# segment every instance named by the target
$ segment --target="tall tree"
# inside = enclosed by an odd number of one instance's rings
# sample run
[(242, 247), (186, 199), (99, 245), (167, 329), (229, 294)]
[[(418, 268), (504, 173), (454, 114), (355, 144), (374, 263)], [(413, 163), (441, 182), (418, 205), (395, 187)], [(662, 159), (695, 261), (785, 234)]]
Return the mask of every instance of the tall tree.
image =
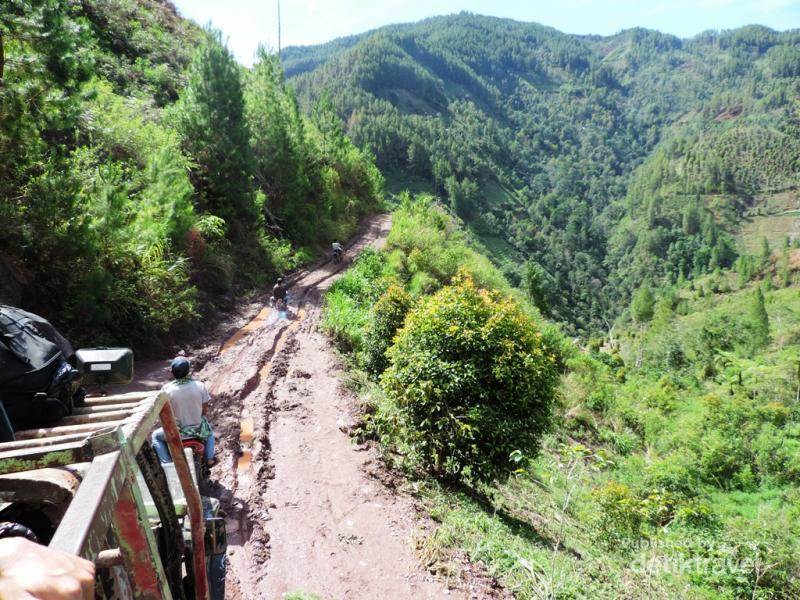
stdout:
[(631, 305), (631, 312), (635, 320), (639, 323), (645, 323), (649, 321), (653, 318), (654, 312), (655, 300), (648, 282), (644, 282), (634, 296)]
[(765, 347), (769, 342), (769, 320), (765, 305), (764, 297), (760, 287), (761, 286), (757, 286), (754, 292), (749, 309), (749, 322), (752, 329), (752, 341), (753, 349), (756, 350)]
[(772, 255), (772, 251), (770, 247), (769, 243), (766, 237), (762, 238), (761, 248), (759, 256), (760, 268), (765, 269), (768, 265)]
[(548, 307), (546, 293), (546, 273), (540, 265), (534, 262), (529, 262), (526, 266), (524, 276), (524, 282), (525, 290), (529, 298), (537, 308), (544, 313), (546, 312)]
[(5, 0), (0, 9), (0, 203), (6, 195), (20, 196), (14, 190), (28, 174), (28, 168), (39, 159), (60, 151), (65, 137), (72, 131), (78, 116), (79, 99), (74, 93), (88, 76), (90, 62), (80, 49), (86, 42), (86, 31), (75, 18), (76, 7), (66, 0)]
[(256, 215), (252, 184), (253, 174), (253, 160), (245, 114), (245, 109), (240, 70), (232, 54), (223, 42), (220, 32), (209, 30), (203, 43), (197, 51), (189, 68), (188, 85), (177, 106), (177, 125), (183, 137), (184, 146), (195, 165), (192, 173), (195, 185), (201, 196), (201, 208), (213, 212), (228, 221), (235, 235), (238, 226), (247, 223)]
[(305, 168), (306, 154), (306, 144), (303, 121), (292, 93), (285, 87), (283, 73), (276, 56), (270, 54), (263, 48), (259, 48), (256, 63), (246, 79), (245, 94), (246, 114), (250, 131), (251, 145), (254, 157), (256, 185), (268, 195), (264, 210), (268, 221), (293, 234), (293, 227), (298, 221), (296, 211), (302, 208), (310, 192), (310, 182)]

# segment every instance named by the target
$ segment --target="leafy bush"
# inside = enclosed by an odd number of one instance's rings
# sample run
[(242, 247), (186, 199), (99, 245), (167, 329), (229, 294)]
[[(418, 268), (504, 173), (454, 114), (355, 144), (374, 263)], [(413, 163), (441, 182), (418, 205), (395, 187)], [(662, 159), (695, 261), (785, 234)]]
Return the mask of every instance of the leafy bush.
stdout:
[(603, 413), (610, 407), (613, 399), (613, 391), (610, 384), (609, 369), (604, 363), (584, 353), (578, 353), (566, 361), (569, 373), (568, 377), (572, 384), (572, 392), (571, 403), (581, 403), (593, 411)]
[(704, 560), (711, 568), (697, 569), (689, 574), (695, 584), (701, 584), (723, 592), (719, 597), (768, 599), (775, 598), (797, 598), (800, 593), (800, 578), (798, 578), (797, 561), (798, 548), (796, 518), (790, 511), (764, 508), (756, 520), (740, 518), (734, 520), (728, 530), (721, 534), (680, 548), (687, 558)]
[(654, 489), (664, 489), (687, 498), (694, 496), (699, 485), (699, 474), (690, 454), (679, 451), (652, 462), (645, 468), (645, 484)]
[(374, 375), (379, 375), (388, 367), (388, 360), (385, 355), (392, 342), (396, 332), (401, 328), (407, 314), (413, 305), (413, 300), (405, 290), (397, 284), (389, 286), (386, 292), (379, 298), (372, 311), (372, 321), (365, 338), (365, 353), (364, 362), (366, 370)]
[(196, 250), (203, 241), (194, 226), (193, 190), (186, 171), (189, 162), (181, 152), (177, 135), (146, 116), (147, 103), (114, 95), (108, 82), (94, 81), (86, 86), (87, 97), (83, 119), (79, 125), (80, 136), (91, 140), (92, 146), (79, 146), (60, 158), (45, 162), (41, 174), (27, 181), (28, 206), (20, 245), (34, 274), (24, 304), (31, 309), (57, 317), (57, 322), (75, 343), (143, 345), (162, 344), (174, 329), (197, 316), (197, 292), (190, 280), (190, 265), (183, 252), (193, 231)]
[(410, 278), (409, 289), (415, 295), (430, 293), (449, 283), (461, 268), (466, 268), (480, 286), (510, 293), (510, 287), (496, 267), (487, 258), (469, 246), (470, 241), (459, 227), (457, 221), (436, 204), (431, 196), (422, 195), (414, 198), (404, 195), (399, 209), (394, 213), (392, 229), (387, 240), (387, 250), (391, 253), (401, 250), (402, 255), (395, 255), (392, 260), (399, 263), (398, 276)]
[(541, 436), (548, 426), (557, 377), (555, 342), (540, 332), (536, 323), (513, 301), (477, 287), (469, 274), (462, 272), (454, 280), (453, 285), (444, 288), (410, 313), (394, 344), (388, 351), (390, 366), (381, 379), (387, 393), (399, 406), (407, 423), (408, 444), (426, 467), (438, 475), (449, 479), (471, 481), (501, 478), (508, 474), (510, 453), (519, 449), (531, 454), (535, 453)]
[(598, 510), (595, 520), (602, 541), (608, 544), (612, 544), (629, 539), (635, 540), (641, 537), (644, 518), (641, 502), (632, 489), (626, 485), (615, 481), (611, 481), (591, 492), (593, 499), (596, 503)]
[(601, 441), (610, 444), (614, 451), (622, 456), (626, 456), (632, 453), (635, 449), (639, 447), (639, 441), (638, 437), (629, 431), (623, 430), (602, 429), (599, 433)]
[(329, 291), (326, 297), (326, 309), (321, 324), (323, 331), (330, 335), (339, 348), (345, 352), (359, 352), (363, 347), (364, 341), (363, 332), (369, 322), (369, 312), (342, 288)]

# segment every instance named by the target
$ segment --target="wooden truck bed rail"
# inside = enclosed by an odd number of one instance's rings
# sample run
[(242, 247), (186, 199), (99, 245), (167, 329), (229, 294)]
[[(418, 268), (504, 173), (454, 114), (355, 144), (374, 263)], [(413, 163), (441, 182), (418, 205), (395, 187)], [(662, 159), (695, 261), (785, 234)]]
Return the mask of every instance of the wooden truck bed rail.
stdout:
[[(131, 581), (133, 597), (150, 599), (173, 598), (136, 479), (137, 459), (154, 426), (160, 421), (188, 507), (191, 526), (195, 598), (206, 600), (208, 595), (205, 561), (204, 522), (200, 494), (194, 483), (183, 450), (180, 435), (169, 403), (164, 395), (149, 393), (135, 393), (98, 398), (87, 398), (86, 405), (52, 427), (17, 432), (15, 442), (0, 443), (0, 477), (8, 487), (17, 482), (33, 485), (48, 478), (46, 469), (84, 463), (90, 463), (48, 546), (96, 561), (101, 553), (109, 550), (109, 531), (113, 530), (120, 545), (119, 555)], [(154, 485), (143, 469), (148, 487), (153, 495)]]

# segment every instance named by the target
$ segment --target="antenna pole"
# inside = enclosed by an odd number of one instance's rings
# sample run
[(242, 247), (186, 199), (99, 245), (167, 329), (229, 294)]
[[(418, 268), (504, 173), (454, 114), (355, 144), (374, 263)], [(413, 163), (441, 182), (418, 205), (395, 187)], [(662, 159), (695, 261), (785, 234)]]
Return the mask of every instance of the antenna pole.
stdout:
[(278, 58), (280, 62), (281, 46), (281, 19), (280, 4), (280, 0), (277, 0), (278, 12)]

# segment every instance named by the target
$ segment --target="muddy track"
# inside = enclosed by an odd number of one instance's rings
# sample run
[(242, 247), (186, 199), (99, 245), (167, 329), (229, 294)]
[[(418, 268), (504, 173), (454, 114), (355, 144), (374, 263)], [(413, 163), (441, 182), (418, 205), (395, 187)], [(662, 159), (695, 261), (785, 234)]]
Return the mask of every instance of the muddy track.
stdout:
[(486, 598), (503, 597), (490, 577), (473, 576), (469, 581), (436, 579), (418, 563), (411, 541), (421, 535), (420, 516), (413, 500), (381, 482), (390, 481), (372, 450), (354, 445), (346, 431), (356, 417), (356, 401), (341, 385), (336, 373), (341, 369), (328, 339), (317, 330), (324, 292), (363, 247), (383, 244), (390, 227), (390, 217), (383, 215), (367, 220), (339, 266), (325, 260), (288, 278), (293, 298), (288, 315), (275, 314), (263, 301), (248, 305), (247, 318), (197, 353), (205, 364), (197, 376), (209, 384), (213, 401), (211, 415), (218, 442), (218, 462), (206, 492), (219, 498), (228, 518), (228, 552), (227, 599), (280, 598), (292, 592), (302, 591), (326, 599)]

